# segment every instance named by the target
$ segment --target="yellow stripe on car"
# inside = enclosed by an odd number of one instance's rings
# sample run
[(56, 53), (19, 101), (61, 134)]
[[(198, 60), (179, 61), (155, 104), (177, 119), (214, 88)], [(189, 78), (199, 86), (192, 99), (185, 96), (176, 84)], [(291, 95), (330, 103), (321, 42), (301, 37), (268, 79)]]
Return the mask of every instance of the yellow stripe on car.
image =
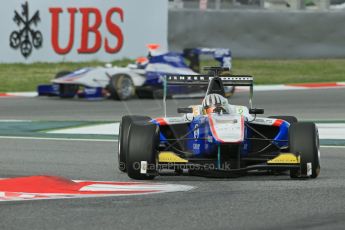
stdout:
[(269, 164), (299, 164), (300, 162), (300, 156), (296, 156), (295, 154), (291, 153), (281, 153), (281, 154), (274, 158), (266, 162)]
[(186, 163), (189, 161), (187, 160), (182, 158), (176, 155), (175, 153), (167, 151), (164, 151), (159, 153), (159, 163)]

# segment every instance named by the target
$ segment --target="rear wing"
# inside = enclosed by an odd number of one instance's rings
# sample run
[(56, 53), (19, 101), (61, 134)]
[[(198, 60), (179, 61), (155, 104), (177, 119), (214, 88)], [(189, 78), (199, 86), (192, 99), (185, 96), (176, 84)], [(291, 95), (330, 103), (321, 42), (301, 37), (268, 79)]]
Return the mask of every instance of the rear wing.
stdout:
[[(166, 77), (166, 81), (167, 85), (208, 85), (211, 80), (216, 77), (213, 75), (167, 75)], [(253, 86), (253, 77), (248, 75), (231, 75), (227, 76), (215, 76), (221, 79), (224, 86)]]
[(249, 106), (252, 110), (253, 92), (253, 77), (249, 75), (235, 75), (219, 76), (218, 70), (222, 70), (218, 67), (215, 68), (211, 68), (215, 70), (213, 75), (166, 75), (164, 78), (164, 95), (163, 100), (165, 111), (164, 111), (166, 116), (166, 103), (167, 87), (170, 85), (182, 85), (186, 86), (191, 85), (208, 85), (210, 88), (211, 82), (216, 80), (221, 82), (223, 86), (245, 86), (249, 87), (250, 92), (249, 99)]

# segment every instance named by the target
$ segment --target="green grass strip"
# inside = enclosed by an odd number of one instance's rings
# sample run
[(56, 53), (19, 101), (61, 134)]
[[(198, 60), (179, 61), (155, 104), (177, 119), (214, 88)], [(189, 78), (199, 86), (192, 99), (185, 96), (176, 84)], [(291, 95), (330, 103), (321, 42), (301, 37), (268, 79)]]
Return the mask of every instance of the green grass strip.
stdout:
[[(280, 84), (297, 83), (320, 82), (330, 82), (345, 81), (345, 59), (325, 59), (307, 60), (303, 59), (297, 60), (273, 60), (251, 59), (238, 59), (234, 58), (233, 63), (233, 74), (249, 74), (254, 76), (255, 84)], [(58, 63), (45, 63), (23, 64), (0, 64), (0, 92), (9, 92), (32, 91), (36, 90), (37, 85), (48, 83), (53, 79), (56, 73), (63, 70), (67, 70), (71, 71), (85, 67), (91, 67), (102, 66), (106, 63), (96, 61), (88, 62), (74, 63), (70, 62)], [(127, 60), (116, 61), (112, 62), (113, 65), (120, 66), (124, 66), (134, 61), (126, 59)], [(201, 66), (215, 66), (219, 64), (214, 61), (202, 61)]]

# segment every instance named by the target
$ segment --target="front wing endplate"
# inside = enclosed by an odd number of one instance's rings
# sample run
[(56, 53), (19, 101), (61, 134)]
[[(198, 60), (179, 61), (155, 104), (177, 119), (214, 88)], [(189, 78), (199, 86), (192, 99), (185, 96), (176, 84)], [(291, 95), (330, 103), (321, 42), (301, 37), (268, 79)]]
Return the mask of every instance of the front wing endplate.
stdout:
[(188, 160), (182, 158), (175, 154), (175, 153), (167, 151), (163, 151), (159, 153), (159, 163), (188, 163)]
[(295, 154), (291, 153), (281, 153), (276, 157), (268, 161), (267, 160), (267, 164), (299, 164), (300, 162), (300, 156), (296, 156)]

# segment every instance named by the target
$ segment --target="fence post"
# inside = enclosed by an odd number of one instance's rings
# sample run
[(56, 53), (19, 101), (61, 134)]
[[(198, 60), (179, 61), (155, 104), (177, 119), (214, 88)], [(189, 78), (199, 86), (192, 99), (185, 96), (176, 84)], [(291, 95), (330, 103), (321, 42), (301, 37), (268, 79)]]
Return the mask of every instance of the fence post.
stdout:
[(215, 8), (216, 10), (220, 10), (221, 8), (221, 0), (215, 0)]
[(260, 0), (259, 5), (260, 8), (263, 9), (265, 4), (264, 5), (265, 1), (266, 0)]
[(183, 0), (173, 0), (173, 5), (172, 3), (173, 7), (173, 8), (182, 9), (184, 8)]
[(291, 1), (289, 2), (291, 6), (294, 6), (292, 7), (296, 10), (300, 10), (305, 9), (305, 5), (304, 0), (299, 0), (293, 1), (289, 0)]
[(330, 7), (330, 0), (319, 0), (319, 9), (322, 10), (328, 10)]

